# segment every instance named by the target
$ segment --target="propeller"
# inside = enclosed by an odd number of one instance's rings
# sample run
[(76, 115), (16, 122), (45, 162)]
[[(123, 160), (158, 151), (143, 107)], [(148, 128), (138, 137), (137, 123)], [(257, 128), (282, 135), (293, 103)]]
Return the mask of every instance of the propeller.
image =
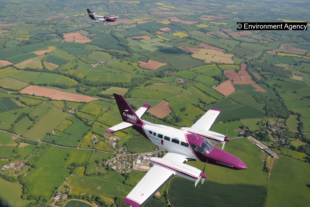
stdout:
[[(195, 182), (195, 188), (201, 179), (201, 184), (203, 184), (205, 180), (205, 176), (206, 177), (204, 173), (206, 166), (207, 163), (205, 163), (205, 165), (201, 174)], [(202, 179), (202, 175), (204, 175), (203, 177)]]
[(226, 137), (225, 135), (224, 141), (222, 146), (222, 150), (224, 150), (225, 145), (228, 133), (228, 127), (226, 131)]

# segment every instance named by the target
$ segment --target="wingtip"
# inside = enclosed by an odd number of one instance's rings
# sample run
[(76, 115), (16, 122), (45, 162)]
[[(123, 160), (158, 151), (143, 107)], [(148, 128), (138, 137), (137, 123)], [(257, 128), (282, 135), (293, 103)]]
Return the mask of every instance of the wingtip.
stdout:
[(144, 104), (142, 107), (148, 108), (152, 105), (149, 104)]
[(114, 132), (114, 130), (108, 129), (104, 131), (109, 134), (110, 134)]
[(222, 110), (214, 108), (210, 108), (210, 110), (218, 111), (221, 112)]
[(126, 197), (123, 201), (125, 203), (133, 207), (140, 207), (140, 204)]

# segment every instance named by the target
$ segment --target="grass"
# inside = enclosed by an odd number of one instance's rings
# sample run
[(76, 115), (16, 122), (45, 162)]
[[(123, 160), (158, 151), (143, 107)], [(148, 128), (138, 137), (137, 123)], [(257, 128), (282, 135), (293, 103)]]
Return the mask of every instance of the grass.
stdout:
[(198, 81), (210, 87), (212, 87), (218, 85), (218, 81), (217, 81), (213, 78), (208, 76), (202, 75), (198, 75), (195, 79), (195, 81)]
[(43, 102), (45, 103), (40, 104), (40, 105), (30, 112), (29, 116), (34, 119), (37, 119), (38, 120), (50, 111), (53, 107), (54, 106), (49, 103)]
[(100, 142), (96, 144), (96, 149), (99, 150), (110, 152), (114, 152), (115, 150), (109, 146), (109, 145), (102, 141), (98, 141)]
[(145, 152), (149, 152), (154, 151), (153, 145), (148, 139), (141, 136), (134, 136), (125, 144), (127, 144), (127, 148), (128, 152), (138, 153)]
[(220, 99), (224, 98), (224, 96), (213, 89), (201, 83), (197, 83), (199, 84), (195, 84), (194, 86), (205, 93), (206, 93), (211, 96), (218, 100), (222, 100)]
[(132, 89), (134, 90), (130, 91), (131, 95), (131, 97), (135, 98), (150, 99), (158, 99), (163, 100), (161, 99), (166, 99), (172, 96), (172, 94), (164, 93), (165, 92), (152, 91), (141, 89)]
[(66, 149), (52, 146), (42, 155), (40, 159), (36, 164), (36, 168), (29, 173), (25, 178), (26, 183), (29, 185), (30, 194), (37, 195), (35, 196), (41, 195), (45, 196), (49, 199), (52, 195), (52, 191), (57, 187), (57, 188), (63, 183), (65, 178), (69, 177), (69, 170), (65, 167), (74, 162), (77, 163), (83, 163), (89, 159), (91, 152), (87, 151), (72, 149)]
[(134, 73), (141, 72), (145, 71), (143, 69), (139, 67), (137, 63), (134, 63), (126, 61), (123, 60), (123, 61), (108, 65), (112, 68), (113, 68), (125, 71), (125, 72)]
[(91, 207), (93, 206), (81, 201), (72, 200), (68, 202), (65, 206), (66, 207)]
[(50, 84), (55, 82), (55, 81), (59, 76), (59, 74), (47, 73), (42, 73), (34, 80), (34, 84), (41, 84), (45, 83)]
[(282, 148), (282, 152), (281, 154), (291, 157), (304, 161), (306, 161), (307, 154), (296, 151), (290, 150), (292, 149)]
[(0, 192), (1, 198), (4, 200), (3, 203), (8, 202), (15, 204), (20, 204), (18, 205), (24, 206), (31, 202), (32, 201), (21, 199), (22, 191), (22, 185), (17, 182), (15, 183), (10, 182), (0, 178), (0, 187), (1, 185)]
[(243, 105), (250, 107), (259, 111), (264, 112), (264, 104), (261, 104), (256, 101), (251, 95), (249, 95), (242, 91), (238, 90), (236, 91), (230, 95), (228, 97), (240, 104)]
[(236, 131), (244, 124), (240, 121), (235, 121), (237, 122), (230, 122), (224, 123), (214, 124), (210, 130), (213, 131), (226, 135), (227, 133), (227, 137), (231, 138), (239, 136), (239, 133)]
[[(298, 160), (287, 157), (281, 156), (280, 159), (274, 161), (274, 164), (268, 186), (268, 193), (267, 198), (266, 207), (275, 206), (275, 205), (284, 207), (289, 206), (306, 206), (310, 202), (310, 198), (307, 196), (309, 189), (306, 185), (310, 183), (310, 178), (308, 175), (310, 168), (309, 164)], [(290, 168), (286, 166), (295, 166)]]
[(79, 83), (75, 80), (65, 76), (59, 75), (54, 82), (56, 84), (65, 84), (71, 86), (78, 84)]
[(64, 102), (62, 101), (51, 101), (49, 102), (58, 108), (61, 109), (63, 109), (64, 105)]
[(119, 111), (116, 105), (115, 107), (114, 105), (113, 110), (107, 112), (99, 116), (97, 119), (98, 122), (105, 124), (109, 126), (113, 126), (123, 121), (122, 120), (122, 119), (119, 113)]
[(22, 97), (19, 97), (20, 102), (21, 102), (26, 105), (29, 106), (36, 106), (40, 104), (41, 102), (42, 104), (42, 100), (40, 100), (32, 98), (26, 97), (20, 96)]
[(39, 72), (25, 71), (18, 73), (11, 76), (9, 77), (23, 82), (30, 83), (32, 81), (34, 81), (37, 77), (38, 76), (42, 73)]
[(14, 144), (15, 142), (9, 134), (1, 132), (0, 135), (0, 144)]
[(289, 119), (286, 121), (287, 127), (293, 132), (298, 132), (297, 128), (298, 126), (297, 119), (297, 115), (290, 115)]
[(49, 132), (58, 126), (65, 118), (69, 116), (69, 114), (63, 112), (54, 107), (36, 123), (33, 128), (32, 128), (25, 133), (24, 136), (29, 138), (38, 140), (39, 139), (43, 138), (47, 132)]
[(192, 86), (188, 88), (188, 90), (182, 92), (181, 95), (182, 98), (191, 103), (197, 105), (204, 105), (204, 103), (202, 103), (202, 101), (206, 103), (207, 104), (217, 101), (213, 97), (209, 96), (198, 89), (196, 87)]
[(111, 158), (115, 157), (116, 156), (111, 154), (100, 152), (93, 152), (89, 160), (90, 163), (96, 162), (94, 161), (97, 160), (101, 161), (104, 160), (102, 159), (107, 160)]
[(91, 50), (76, 48), (62, 48), (62, 50), (69, 53), (69, 54), (76, 55), (86, 55), (90, 53), (91, 51)]
[(161, 102), (161, 100), (157, 100), (143, 99), (127, 99), (127, 101), (130, 105), (134, 105), (136, 108), (140, 108), (140, 107), (145, 104), (149, 104), (151, 105), (150, 109), (151, 108), (155, 106)]
[(67, 129), (73, 122), (69, 120), (64, 120), (61, 124), (57, 126), (56, 130), (61, 131), (63, 131)]
[(0, 79), (8, 77), (21, 72), (21, 71), (18, 70), (14, 68), (10, 67), (4, 69), (0, 69)]
[(12, 110), (18, 109), (19, 107), (11, 98), (7, 97), (3, 98), (1, 98), (0, 101), (0, 113), (7, 111)]
[(290, 139), (290, 143), (297, 148), (302, 145), (306, 145), (307, 143), (300, 141), (302, 140), (296, 139)]
[(220, 68), (223, 70), (239, 70), (240, 69), (239, 65), (219, 65), (219, 69)]
[(103, 109), (107, 110), (111, 105), (111, 104), (106, 102), (100, 101), (93, 101), (89, 103), (84, 106), (80, 111), (83, 112), (93, 115), (97, 116), (100, 112), (102, 112)]
[(21, 113), (28, 113), (33, 109), (31, 108), (23, 108), (15, 110), (0, 113), (0, 129), (7, 130), (11, 128), (11, 124), (15, 123), (14, 122)]
[(175, 74), (178, 76), (182, 78), (189, 79), (194, 79), (198, 74), (194, 72), (185, 70), (181, 70), (183, 71), (179, 71), (179, 72)]
[(49, 53), (50, 56), (53, 56), (61, 58), (67, 60), (73, 60), (77, 58), (75, 56), (68, 53), (62, 50), (58, 49), (56, 49)]
[(8, 59), (8, 61), (12, 62), (12, 63), (16, 64), (31, 58), (33, 58), (39, 56), (33, 53), (26, 53), (28, 54), (24, 54), (16, 56), (13, 57)]
[(169, 45), (164, 43), (159, 42), (156, 42), (152, 43), (146, 43), (138, 46), (141, 47), (143, 49), (153, 52), (159, 50), (167, 48), (171, 48), (172, 46)]
[(23, 118), (17, 123), (16, 124), (14, 128), (14, 129), (17, 134), (21, 134), (21, 135), (25, 133), (28, 129), (28, 127), (30, 127), (33, 123), (27, 116)]
[(126, 185), (133, 186), (133, 187), (137, 185), (140, 181), (146, 174), (146, 172), (143, 172), (134, 170), (132, 171), (131, 172), (125, 182)]
[(259, 129), (259, 125), (257, 123), (262, 120), (259, 118), (254, 118), (252, 119), (244, 119), (240, 120), (243, 124), (244, 125), (248, 127), (250, 127), (248, 128), (252, 131), (258, 130)]
[(86, 80), (94, 81), (109, 82), (131, 82), (132, 76), (129, 74), (118, 74), (104, 73), (100, 73), (92, 72), (92, 71), (87, 75)]
[(170, 93), (178, 94), (182, 92), (184, 89), (179, 87), (167, 85), (156, 85), (152, 84), (154, 85), (150, 85), (146, 87), (145, 88), (145, 89), (150, 90), (163, 92)]
[(107, 94), (112, 95), (113, 93), (122, 95), (124, 96), (128, 91), (128, 89), (126, 88), (112, 87), (106, 90), (101, 92), (100, 94)]
[(276, 64), (280, 63), (293, 65), (294, 63), (295, 65), (295, 62), (291, 57), (279, 56), (278, 55), (276, 56), (268, 54), (266, 54), (264, 58), (265, 59), (267, 63), (272, 64)]
[(9, 78), (5, 78), (0, 80), (0, 86), (4, 88), (16, 90), (19, 90), (27, 86), (28, 84), (29, 83), (21, 82), (21, 81)]
[(44, 57), (43, 55), (39, 56), (38, 56), (34, 58), (29, 59), (15, 65), (15, 67), (19, 68), (20, 69), (30, 68), (37, 69), (43, 69), (43, 67), (41, 61)]

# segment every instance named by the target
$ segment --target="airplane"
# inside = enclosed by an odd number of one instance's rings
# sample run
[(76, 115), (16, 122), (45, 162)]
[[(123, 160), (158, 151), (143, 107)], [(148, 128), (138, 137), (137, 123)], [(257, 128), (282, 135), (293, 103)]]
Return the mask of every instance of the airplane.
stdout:
[(115, 22), (118, 17), (118, 16), (111, 17), (98, 15), (94, 15), (98, 12), (92, 13), (88, 8), (87, 10), (88, 14), (91, 19), (96, 21), (92, 21), (95, 23), (104, 22), (108, 21), (106, 22)]
[[(214, 147), (211, 141), (218, 143), (223, 143), (231, 140), (225, 136), (215, 132), (209, 131), (218, 116), (222, 110), (212, 108), (205, 113), (192, 127), (178, 129), (171, 127), (152, 123), (141, 119), (142, 115), (147, 111), (150, 105), (146, 103), (135, 112), (122, 95), (114, 94), (115, 99), (123, 120), (124, 121), (104, 131), (109, 134), (131, 127), (157, 146), (168, 151), (168, 152), (163, 158), (153, 157), (150, 160), (153, 166), (134, 188), (126, 197), (123, 202), (133, 207), (137, 207), (141, 206), (163, 186), (168, 181), (175, 175), (194, 181), (196, 187), (200, 180), (202, 184), (207, 177), (204, 173), (205, 168), (207, 163), (216, 165), (232, 169), (239, 170), (248, 169), (242, 160), (220, 148)], [(200, 161), (206, 163), (203, 171), (194, 167), (185, 164), (186, 161)]]

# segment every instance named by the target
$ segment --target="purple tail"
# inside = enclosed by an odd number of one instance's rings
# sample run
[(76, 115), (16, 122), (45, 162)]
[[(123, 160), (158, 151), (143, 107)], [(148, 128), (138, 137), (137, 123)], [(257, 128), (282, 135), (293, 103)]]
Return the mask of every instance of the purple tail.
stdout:
[(128, 103), (122, 95), (114, 94), (115, 99), (117, 103), (120, 113), (122, 117), (123, 121), (128, 122), (132, 124), (136, 124), (143, 125), (143, 123), (139, 117), (137, 116), (135, 112)]
[(92, 12), (88, 9), (87, 10), (88, 14), (91, 19), (96, 20)]

